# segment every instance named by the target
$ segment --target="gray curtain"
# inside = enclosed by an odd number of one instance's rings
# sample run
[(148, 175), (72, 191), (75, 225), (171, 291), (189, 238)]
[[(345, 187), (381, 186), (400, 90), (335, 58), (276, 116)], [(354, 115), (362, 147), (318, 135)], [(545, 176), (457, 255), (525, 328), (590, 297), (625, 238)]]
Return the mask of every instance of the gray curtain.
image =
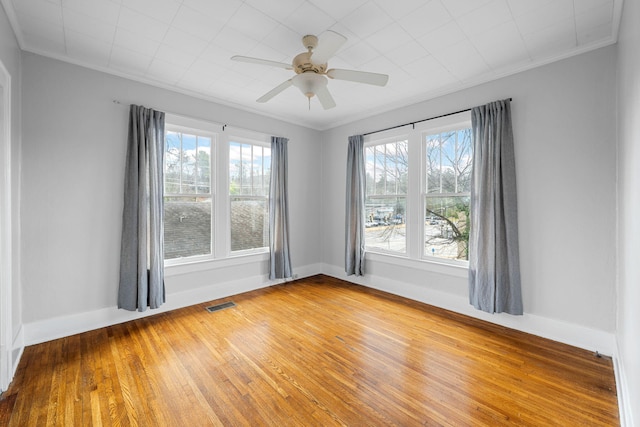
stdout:
[(126, 162), (119, 290), (117, 307), (133, 311), (145, 311), (147, 307), (157, 308), (165, 302), (163, 230), (163, 170), (165, 113), (135, 105), (131, 105), (130, 110), (127, 157)]
[(365, 246), (364, 235), (364, 226), (365, 214), (364, 210), (365, 182), (364, 140), (362, 135), (349, 136), (347, 165), (346, 208), (345, 251), (345, 270), (348, 275), (353, 275), (360, 276), (364, 275)]
[(473, 170), (471, 188), (471, 224), (469, 240), (469, 281), (470, 303), (477, 309), (491, 313), (505, 312), (516, 315), (523, 314), (520, 277), (514, 145), (511, 120), (510, 100), (502, 100), (471, 109), (474, 147)]
[(288, 202), (288, 183), (287, 170), (288, 166), (287, 151), (288, 139), (281, 137), (271, 137), (271, 170), (269, 200), (269, 236), (270, 262), (269, 279), (287, 278), (292, 277), (292, 272), (289, 247), (289, 225)]

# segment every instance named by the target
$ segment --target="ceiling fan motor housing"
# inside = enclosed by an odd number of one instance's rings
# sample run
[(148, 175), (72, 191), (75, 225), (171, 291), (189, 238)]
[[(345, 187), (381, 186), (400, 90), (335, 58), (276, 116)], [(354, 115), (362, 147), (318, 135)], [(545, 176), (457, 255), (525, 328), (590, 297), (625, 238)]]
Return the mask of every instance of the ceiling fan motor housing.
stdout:
[(312, 62), (311, 56), (311, 52), (306, 52), (299, 54), (294, 58), (292, 63), (294, 71), (298, 74), (310, 71), (320, 74), (325, 73), (327, 68), (327, 63), (321, 64), (316, 64)]

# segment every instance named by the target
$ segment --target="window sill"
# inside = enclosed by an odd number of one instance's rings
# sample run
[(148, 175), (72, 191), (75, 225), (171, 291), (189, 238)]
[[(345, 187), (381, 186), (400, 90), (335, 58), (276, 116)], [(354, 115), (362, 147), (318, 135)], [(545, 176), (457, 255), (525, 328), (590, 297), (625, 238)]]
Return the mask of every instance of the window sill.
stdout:
[(376, 262), (426, 271), (452, 276), (464, 278), (468, 278), (468, 265), (459, 265), (423, 259), (411, 259), (403, 256), (373, 252), (367, 252), (365, 256), (368, 261)]
[(252, 253), (242, 254), (235, 254), (225, 258), (187, 261), (182, 263), (169, 265), (165, 266), (165, 277), (168, 277), (220, 268), (230, 267), (252, 263), (267, 261), (269, 260), (269, 253), (267, 252)]

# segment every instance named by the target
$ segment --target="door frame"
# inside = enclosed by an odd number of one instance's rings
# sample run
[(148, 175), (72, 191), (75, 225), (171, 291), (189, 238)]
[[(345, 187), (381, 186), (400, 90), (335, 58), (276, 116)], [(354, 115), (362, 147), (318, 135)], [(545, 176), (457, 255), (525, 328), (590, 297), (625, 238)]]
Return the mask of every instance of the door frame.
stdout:
[(12, 357), (13, 338), (12, 329), (12, 298), (13, 270), (12, 248), (13, 244), (12, 223), (12, 193), (11, 106), (11, 76), (1, 60), (0, 63), (0, 391), (5, 391), (8, 387), (14, 373)]

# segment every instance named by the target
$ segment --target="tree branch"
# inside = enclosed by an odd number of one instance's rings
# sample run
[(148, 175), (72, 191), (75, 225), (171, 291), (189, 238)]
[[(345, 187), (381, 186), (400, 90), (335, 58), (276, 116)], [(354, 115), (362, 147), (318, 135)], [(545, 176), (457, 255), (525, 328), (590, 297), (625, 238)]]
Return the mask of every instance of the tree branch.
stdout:
[(446, 217), (427, 208), (426, 210), (431, 214), (447, 222), (448, 224), (451, 228), (455, 236), (453, 240), (459, 240), (462, 238), (462, 234), (455, 224), (449, 219)]

